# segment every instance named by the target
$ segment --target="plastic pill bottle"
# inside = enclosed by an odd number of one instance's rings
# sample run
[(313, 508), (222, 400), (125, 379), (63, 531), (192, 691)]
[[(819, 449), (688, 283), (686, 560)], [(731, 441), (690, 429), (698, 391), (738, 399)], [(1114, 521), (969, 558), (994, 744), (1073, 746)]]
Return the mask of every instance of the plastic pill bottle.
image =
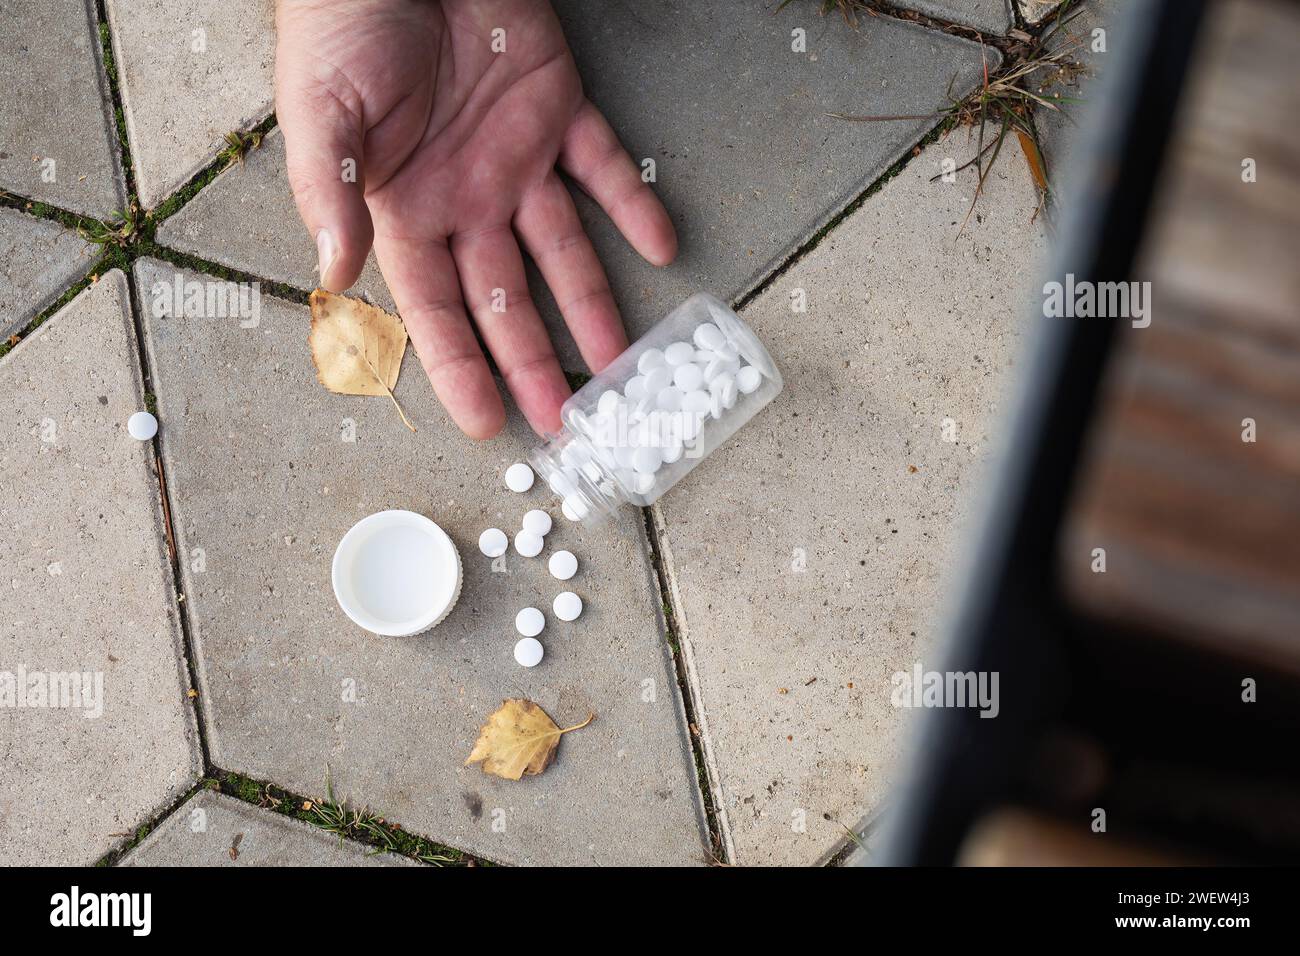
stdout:
[(561, 410), (562, 430), (531, 452), (530, 463), (562, 500), (566, 518), (597, 525), (626, 503), (644, 507), (656, 501), (781, 392), (784, 382), (773, 360), (759, 338), (733, 311), (713, 296), (701, 292), (684, 301), (566, 401)]

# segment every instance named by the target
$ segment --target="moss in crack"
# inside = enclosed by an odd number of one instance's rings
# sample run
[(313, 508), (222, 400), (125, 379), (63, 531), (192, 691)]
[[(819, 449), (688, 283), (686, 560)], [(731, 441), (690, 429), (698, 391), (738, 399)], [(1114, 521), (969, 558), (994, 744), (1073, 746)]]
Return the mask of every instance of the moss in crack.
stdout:
[(493, 864), (464, 852), (407, 832), (400, 826), (365, 808), (354, 808), (336, 800), (328, 774), (326, 778), (326, 800), (318, 801), (295, 794), (269, 783), (231, 772), (221, 772), (204, 780), (202, 786), (317, 827), (335, 835), (341, 840), (348, 839), (368, 845), (376, 852), (392, 853), (433, 865), (474, 867)]

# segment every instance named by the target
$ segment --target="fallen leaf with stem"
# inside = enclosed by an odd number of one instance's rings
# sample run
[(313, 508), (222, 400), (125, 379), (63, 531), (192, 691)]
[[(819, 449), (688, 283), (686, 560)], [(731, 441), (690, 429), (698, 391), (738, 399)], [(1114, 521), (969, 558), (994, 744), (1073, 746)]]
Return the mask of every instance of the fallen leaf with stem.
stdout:
[(312, 317), (309, 343), (319, 382), (331, 392), (349, 395), (388, 395), (406, 426), (412, 431), (416, 431), (393, 394), (407, 342), (407, 334), (401, 318), (364, 302), (317, 289), (311, 293), (310, 304)]
[(587, 726), (596, 716), (592, 713), (581, 723), (562, 729), (536, 704), (524, 699), (506, 699), (501, 706), (489, 716), (466, 763), (482, 762), (483, 772), (506, 779), (519, 780), (523, 774), (536, 775), (544, 771), (553, 762), (561, 735)]

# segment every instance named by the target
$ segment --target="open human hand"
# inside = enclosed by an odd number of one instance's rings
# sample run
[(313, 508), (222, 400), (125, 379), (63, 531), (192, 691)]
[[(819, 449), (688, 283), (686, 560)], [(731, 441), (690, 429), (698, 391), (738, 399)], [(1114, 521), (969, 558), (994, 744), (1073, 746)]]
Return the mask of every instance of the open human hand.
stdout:
[(543, 323), (528, 293), (520, 242), (537, 263), (587, 364), (597, 372), (627, 347), (627, 339), (605, 275), (556, 165), (599, 203), (632, 246), (653, 265), (667, 265), (676, 255), (676, 237), (669, 217), (599, 111), (587, 100), (556, 16), (546, 0), (279, 0), (277, 6), (276, 113), (285, 138), (289, 178), (301, 216), (318, 246), (321, 286), (339, 293), (356, 282), (371, 247), (436, 394), (458, 426), (471, 438), (488, 439), (502, 428), (506, 413), (470, 319), (527, 420), (540, 433), (558, 431), (560, 406), (571, 393)]

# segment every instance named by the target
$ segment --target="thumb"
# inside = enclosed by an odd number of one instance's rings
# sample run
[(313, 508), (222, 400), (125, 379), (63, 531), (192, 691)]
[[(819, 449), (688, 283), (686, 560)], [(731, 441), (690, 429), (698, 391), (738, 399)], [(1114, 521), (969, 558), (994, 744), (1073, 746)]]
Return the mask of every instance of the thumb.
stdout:
[(284, 89), (277, 101), (277, 117), (285, 139), (288, 177), (301, 218), (315, 241), (318, 255), (320, 285), (331, 292), (343, 292), (356, 282), (362, 270), (373, 239), (373, 227), (364, 197), (363, 134), (358, 119), (361, 111), (349, 112), (337, 98), (325, 93), (310, 96)]

